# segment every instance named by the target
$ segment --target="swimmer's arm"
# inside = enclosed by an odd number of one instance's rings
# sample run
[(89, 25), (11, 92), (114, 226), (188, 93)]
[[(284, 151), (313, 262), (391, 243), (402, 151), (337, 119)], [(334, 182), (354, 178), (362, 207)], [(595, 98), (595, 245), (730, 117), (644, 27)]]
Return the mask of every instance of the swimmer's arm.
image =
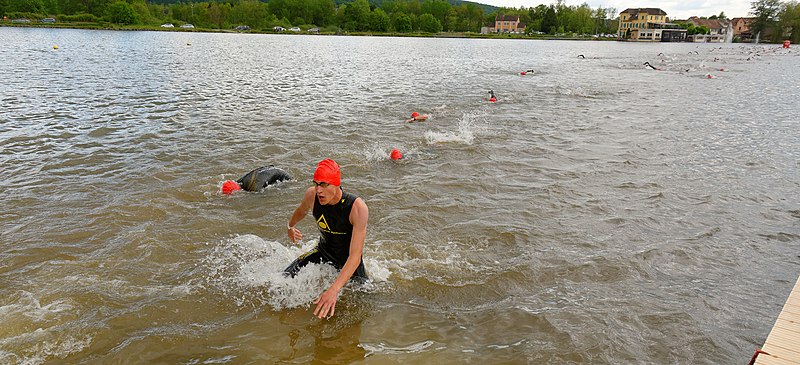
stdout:
[(288, 223), (287, 231), (290, 241), (294, 243), (297, 240), (302, 239), (302, 233), (294, 226), (306, 216), (313, 205), (316, 193), (314, 187), (309, 187), (305, 193), (301, 202), (292, 215)]
[(334, 315), (336, 302), (338, 298), (339, 291), (343, 288), (355, 272), (360, 264), (364, 246), (368, 217), (368, 208), (362, 199), (358, 198), (354, 203), (351, 211), (350, 220), (353, 225), (353, 231), (349, 251), (349, 256), (340, 273), (330, 288), (321, 294), (313, 304), (317, 304), (314, 314), (321, 318)]

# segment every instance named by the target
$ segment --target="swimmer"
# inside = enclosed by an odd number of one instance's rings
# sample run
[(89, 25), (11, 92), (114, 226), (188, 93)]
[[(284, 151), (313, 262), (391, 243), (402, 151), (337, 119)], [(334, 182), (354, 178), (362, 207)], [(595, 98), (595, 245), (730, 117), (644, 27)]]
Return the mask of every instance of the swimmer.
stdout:
[(648, 62), (647, 61), (642, 65), (646, 65), (645, 66), (655, 70), (659, 70), (659, 69), (653, 66)]
[(497, 99), (492, 89), (489, 91), (490, 97), (488, 100), (490, 102), (496, 102), (497, 100)]
[(582, 54), (580, 54), (576, 57), (578, 58), (585, 59), (585, 56)]
[(405, 121), (408, 123), (411, 123), (417, 121), (424, 121), (428, 119), (430, 117), (426, 114), (420, 115), (417, 111), (413, 112), (412, 111), (411, 118)]
[(288, 237), (293, 243), (302, 238), (302, 233), (294, 226), (311, 212), (320, 232), (319, 243), (315, 248), (299, 257), (284, 270), (287, 275), (294, 277), (300, 269), (310, 263), (329, 263), (339, 270), (337, 278), (314, 302), (316, 307), (313, 313), (320, 318), (333, 317), (340, 290), (352, 279), (363, 281), (368, 279), (362, 256), (367, 231), (368, 209), (364, 201), (355, 195), (344, 191), (340, 186), (341, 175), (339, 165), (331, 159), (325, 159), (319, 163), (312, 178), (313, 185), (306, 190), (302, 200), (288, 221)]
[(225, 194), (230, 194), (238, 190), (242, 190), (253, 192), (257, 192), (268, 186), (282, 181), (291, 180), (292, 178), (288, 173), (283, 170), (272, 165), (271, 165), (258, 168), (251, 171), (236, 181), (228, 180), (223, 183), (222, 188), (222, 192)]

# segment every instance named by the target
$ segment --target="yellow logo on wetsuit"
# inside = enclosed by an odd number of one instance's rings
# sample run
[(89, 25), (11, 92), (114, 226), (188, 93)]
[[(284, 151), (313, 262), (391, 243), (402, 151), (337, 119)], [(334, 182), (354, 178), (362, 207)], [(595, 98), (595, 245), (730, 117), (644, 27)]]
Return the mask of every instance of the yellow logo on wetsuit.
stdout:
[(325, 233), (336, 234), (347, 234), (344, 232), (337, 232), (331, 231), (331, 229), (324, 216), (325, 215), (320, 215), (320, 217), (317, 221), (317, 223), (321, 231)]
[(325, 219), (324, 215), (321, 215), (319, 219), (317, 221), (318, 226), (319, 224), (320, 229), (325, 230), (329, 230), (329, 227)]

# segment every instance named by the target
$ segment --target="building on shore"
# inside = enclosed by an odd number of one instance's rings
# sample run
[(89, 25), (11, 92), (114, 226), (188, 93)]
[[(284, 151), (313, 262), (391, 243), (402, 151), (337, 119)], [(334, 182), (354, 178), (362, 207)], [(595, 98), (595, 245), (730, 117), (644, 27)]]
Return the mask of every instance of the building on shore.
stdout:
[(666, 12), (658, 8), (628, 8), (620, 13), (617, 40), (656, 42), (681, 42), (686, 40), (687, 35), (687, 31), (676, 24), (669, 23)]
[(703, 26), (709, 29), (709, 34), (695, 34), (688, 37), (690, 41), (704, 43), (721, 43), (726, 41), (728, 27), (729, 29), (729, 20), (711, 19), (704, 19), (693, 16), (688, 19), (687, 22), (697, 27)]
[(496, 33), (504, 33), (523, 34), (525, 31), (526, 23), (521, 23), (518, 15), (499, 15), (495, 17), (495, 23), (494, 27), (481, 27), (481, 34)]
[(748, 18), (738, 17), (731, 20), (733, 32), (733, 37), (737, 38), (741, 41), (746, 42), (752, 40), (752, 34), (750, 28), (751, 23), (754, 18)]

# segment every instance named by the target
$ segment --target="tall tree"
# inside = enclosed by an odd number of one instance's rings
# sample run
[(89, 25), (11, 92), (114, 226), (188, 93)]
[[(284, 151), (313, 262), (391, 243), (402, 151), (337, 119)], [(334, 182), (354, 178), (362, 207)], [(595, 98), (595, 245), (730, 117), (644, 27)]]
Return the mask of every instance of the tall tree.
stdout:
[(558, 22), (555, 9), (551, 4), (545, 13), (544, 17), (541, 24), (541, 31), (548, 34), (555, 34), (558, 26)]
[(137, 22), (137, 18), (134, 10), (131, 5), (123, 1), (117, 1), (107, 6), (107, 17), (110, 22), (120, 24), (132, 24)]
[(393, 29), (397, 32), (404, 33), (411, 32), (413, 28), (412, 27), (412, 22), (409, 16), (402, 12), (394, 12), (391, 17)]
[(419, 27), (421, 31), (429, 33), (438, 33), (442, 31), (442, 26), (440, 22), (431, 14), (425, 13), (419, 17)]
[(448, 14), (451, 7), (450, 3), (444, 0), (425, 0), (421, 6), (421, 12), (431, 14), (444, 26), (444, 30), (449, 30), (445, 27), (446, 23), (446, 18)]
[(780, 29), (787, 31), (790, 35), (790, 39), (794, 44), (800, 43), (800, 4), (796, 1), (792, 1), (784, 5), (784, 8), (780, 14)]
[(757, 39), (760, 33), (773, 27), (775, 23), (775, 18), (780, 8), (780, 0), (757, 0), (751, 3), (751, 13), (755, 16), (750, 26), (752, 33), (757, 35)]

